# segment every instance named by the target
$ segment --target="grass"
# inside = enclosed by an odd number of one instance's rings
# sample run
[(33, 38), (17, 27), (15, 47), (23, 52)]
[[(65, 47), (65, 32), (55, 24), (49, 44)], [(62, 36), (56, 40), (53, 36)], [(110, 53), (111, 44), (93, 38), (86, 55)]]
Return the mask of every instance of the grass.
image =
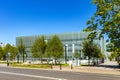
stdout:
[[(18, 62), (9, 61), (9, 64), (18, 64)], [(0, 61), (0, 64), (7, 64), (7, 61)], [(19, 62), (19, 64), (22, 64), (22, 62)]]
[(80, 66), (89, 66), (91, 65), (85, 64), (80, 64)]
[(11, 66), (15, 67), (19, 67), (30, 68), (50, 68), (50, 65), (46, 64), (29, 64), (25, 65), (21, 64), (12, 64)]
[[(61, 66), (69, 66), (69, 64), (61, 64)], [(53, 64), (53, 66), (60, 66), (60, 64)]]
[[(22, 64), (22, 62), (19, 63), (10, 61), (10, 63), (9, 61), (10, 66), (14, 67), (18, 67), (31, 68), (46, 68), (44, 69), (49, 68), (50, 68), (51, 65), (49, 64)], [(0, 61), (0, 64), (7, 64), (7, 61)], [(63, 66), (69, 66), (69, 64), (61, 64)], [(60, 66), (60, 64), (56, 64), (57, 65), (52, 65), (55, 66)]]
[(8, 62), (4, 61), (0, 61), (0, 64), (6, 64)]
[(62, 66), (69, 66), (69, 64), (62, 64)]
[[(49, 64), (21, 64), (15, 63), (17, 64), (12, 64), (10, 65), (14, 67), (18, 67), (31, 68), (45, 68), (46, 69), (51, 67), (51, 65)], [(69, 66), (69, 64), (60, 64), (63, 66)], [(61, 66), (58, 64), (56, 65), (52, 65), (55, 66)]]

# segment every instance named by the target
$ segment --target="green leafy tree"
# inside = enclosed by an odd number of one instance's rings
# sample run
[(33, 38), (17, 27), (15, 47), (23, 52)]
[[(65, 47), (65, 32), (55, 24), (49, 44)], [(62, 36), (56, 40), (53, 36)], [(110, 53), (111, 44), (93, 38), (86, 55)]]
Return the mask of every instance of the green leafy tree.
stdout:
[(4, 52), (2, 47), (0, 45), (0, 60), (2, 59), (6, 59), (4, 57)]
[(24, 63), (25, 59), (25, 53), (26, 55), (25, 49), (25, 45), (23, 43), (22, 38), (20, 38), (20, 45), (18, 45), (18, 52), (22, 55), (23, 61)]
[(0, 59), (5, 60), (6, 60), (6, 55), (5, 51), (3, 47), (0, 47)]
[(94, 60), (96, 59), (97, 60), (97, 64), (98, 64), (98, 60), (104, 58), (104, 54), (102, 53), (101, 52), (100, 48), (95, 44), (93, 44), (93, 62), (96, 62)]
[(16, 55), (17, 55), (18, 51), (16, 47), (9, 44), (5, 44), (7, 45), (4, 47), (5, 57), (9, 52), (10, 54), (10, 58), (11, 60), (15, 59)]
[(119, 55), (115, 52), (111, 53), (111, 55), (112, 59), (117, 58), (115, 57)]
[(83, 50), (82, 50), (85, 56), (88, 56), (88, 60), (89, 60), (88, 64), (90, 65), (90, 61), (93, 57), (93, 62), (95, 58), (98, 59), (103, 57), (102, 53), (101, 52), (99, 47), (94, 43), (88, 40), (85, 40), (83, 43)]
[(89, 60), (88, 64), (90, 65), (90, 61), (93, 55), (93, 51), (92, 47), (93, 49), (92, 45), (93, 46), (92, 42), (85, 40), (83, 43), (83, 50), (82, 50), (85, 56), (88, 56), (88, 60)]
[[(5, 55), (9, 54), (8, 53), (11, 53), (11, 47), (13, 47), (9, 44), (6, 44), (6, 46), (4, 48)], [(12, 54), (10, 54), (9, 58), (11, 55)]]
[(80, 57), (80, 53), (76, 52), (72, 55), (77, 59), (81, 58)]
[(114, 44), (110, 43), (106, 45), (107, 50), (108, 52), (112, 52), (114, 48)]
[(31, 49), (32, 52), (34, 57), (36, 58), (40, 58), (42, 63), (42, 58), (45, 53), (47, 45), (45, 41), (45, 40), (44, 36), (42, 36), (36, 40), (33, 45)]
[(52, 57), (52, 51), (51, 46), (51, 42), (50, 41), (52, 40), (48, 40), (47, 42), (47, 46), (45, 55), (48, 59), (48, 63), (49, 62), (51, 57)]
[(16, 55), (17, 57), (18, 51), (17, 47), (13, 46), (12, 45), (10, 50), (11, 56), (9, 57), (13, 60), (14, 59), (15, 60)]
[(117, 53), (119, 55), (116, 57), (120, 57), (120, 0), (92, 0), (93, 2), (93, 4), (95, 4), (97, 8), (96, 12), (95, 13), (87, 23), (88, 26), (86, 30), (85, 28), (85, 31), (92, 31), (101, 30), (101, 37), (103, 33), (104, 34), (108, 35), (109, 39), (109, 42), (114, 44), (114, 46), (112, 47), (114, 47), (113, 51)]
[(63, 46), (63, 45), (61, 41), (57, 35), (55, 35), (51, 38), (53, 39), (50, 39), (48, 46), (48, 50), (52, 56), (55, 60), (55, 64), (57, 64), (57, 61), (56, 63), (57, 59), (64, 57), (63, 56), (63, 51), (64, 53)]
[(6, 55), (9, 51), (10, 53), (11, 45), (10, 44), (6, 44), (6, 46), (4, 48)]

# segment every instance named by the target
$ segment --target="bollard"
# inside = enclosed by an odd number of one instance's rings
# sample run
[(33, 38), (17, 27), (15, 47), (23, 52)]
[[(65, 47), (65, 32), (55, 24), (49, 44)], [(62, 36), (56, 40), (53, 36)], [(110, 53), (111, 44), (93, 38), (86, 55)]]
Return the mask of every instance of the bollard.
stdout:
[(73, 69), (73, 65), (71, 63), (71, 69)]
[(52, 63), (50, 66), (52, 70), (53, 68)]
[(60, 63), (60, 70), (62, 70), (62, 65)]
[(8, 61), (7, 66), (9, 66), (9, 62)]
[(9, 66), (9, 61), (7, 59), (7, 66)]

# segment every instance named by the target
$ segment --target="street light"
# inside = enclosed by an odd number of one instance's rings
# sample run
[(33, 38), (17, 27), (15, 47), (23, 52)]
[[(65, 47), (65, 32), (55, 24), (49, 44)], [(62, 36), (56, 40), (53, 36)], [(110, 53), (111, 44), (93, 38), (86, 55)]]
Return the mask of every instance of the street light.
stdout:
[(67, 46), (65, 44), (65, 64), (67, 64)]
[(80, 50), (80, 59), (79, 57), (80, 61), (80, 65), (81, 64), (81, 60), (82, 56), (81, 58), (82, 50)]
[(9, 66), (10, 54), (10, 52), (8, 52), (6, 56), (7, 60), (7, 66)]
[(19, 63), (19, 59), (20, 55), (18, 52), (17, 57), (17, 63)]

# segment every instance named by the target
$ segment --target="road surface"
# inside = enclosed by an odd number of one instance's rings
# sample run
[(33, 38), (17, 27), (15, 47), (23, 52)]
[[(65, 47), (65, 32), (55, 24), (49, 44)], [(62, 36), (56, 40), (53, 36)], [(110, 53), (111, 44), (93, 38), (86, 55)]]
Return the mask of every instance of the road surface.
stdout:
[(32, 69), (15, 68), (4, 67), (0, 67), (0, 80), (120, 80), (120, 76), (118, 75), (113, 75), (99, 74), (87, 73), (77, 72), (61, 71), (48, 70)]

